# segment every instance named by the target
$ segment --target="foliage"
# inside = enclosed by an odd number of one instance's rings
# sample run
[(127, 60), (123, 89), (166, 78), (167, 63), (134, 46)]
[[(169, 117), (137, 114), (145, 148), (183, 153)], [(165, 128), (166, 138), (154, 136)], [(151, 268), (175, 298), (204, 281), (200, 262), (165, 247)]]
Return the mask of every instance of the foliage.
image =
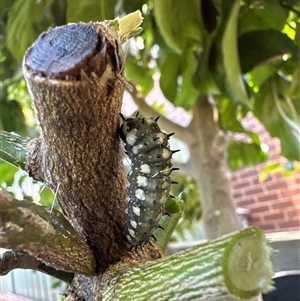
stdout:
[[(56, 26), (70, 22), (110, 19), (141, 9), (144, 15), (143, 32), (134, 42), (129, 44), (125, 75), (145, 95), (153, 88), (153, 72), (160, 71), (160, 86), (165, 96), (176, 105), (191, 109), (199, 94), (208, 93), (213, 94), (219, 108), (219, 118), (222, 127), (230, 131), (248, 134), (250, 141), (245, 145), (232, 142), (229, 151), (229, 164), (233, 170), (242, 164), (252, 166), (267, 159), (259, 140), (254, 134), (244, 130), (240, 121), (250, 110), (263, 123), (272, 136), (277, 137), (281, 140), (282, 154), (290, 160), (299, 160), (299, 125), (297, 108), (299, 108), (299, 63), (299, 46), (296, 42), (299, 37), (299, 2), (295, 0), (283, 1), (262, 0), (258, 1), (202, 1), (190, 0), (189, 3), (171, 0), (162, 1), (158, 0), (143, 1), (139, 0), (100, 1), (92, 0), (82, 2), (72, 1), (45, 0), (37, 2), (33, 0), (23, 1), (4, 1), (3, 10), (1, 14), (2, 31), (5, 38), (1, 51), (1, 79), (2, 87), (1, 92), (2, 128), (23, 133), (25, 129), (24, 103), (20, 102), (23, 96), (13, 98), (8, 92), (8, 87), (20, 79), (20, 62), (26, 49), (40, 33), (50, 26)], [(246, 156), (240, 155), (248, 151)], [(237, 156), (236, 163), (233, 154)]]
[(26, 172), (4, 161), (0, 160), (1, 182), (1, 188), (4, 188), (13, 195), (14, 198), (19, 199), (23, 199), (34, 202), (57, 209), (59, 209), (57, 202), (55, 200), (55, 196), (51, 190), (47, 187), (38, 182), (34, 181)]

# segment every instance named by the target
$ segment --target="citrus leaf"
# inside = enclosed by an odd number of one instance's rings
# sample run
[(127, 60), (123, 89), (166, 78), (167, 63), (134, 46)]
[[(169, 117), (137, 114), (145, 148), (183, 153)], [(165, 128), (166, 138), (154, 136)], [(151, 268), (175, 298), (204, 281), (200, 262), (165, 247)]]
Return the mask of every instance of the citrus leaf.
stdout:
[[(8, 48), (17, 60), (21, 61), (26, 49), (32, 44), (40, 32), (47, 29), (47, 28), (51, 23), (54, 17), (44, 12), (45, 12), (47, 7), (49, 7), (54, 0), (43, 0), (39, 1), (33, 0), (29, 0), (25, 1), (21, 0), (16, 0), (13, 4), (8, 18), (7, 29), (6, 44)], [(42, 25), (38, 24), (42, 22)]]
[(198, 44), (201, 39), (201, 32), (202, 30), (200, 22), (200, 5), (198, 1), (190, 0), (185, 1), (165, 0), (154, 0), (154, 16), (159, 30), (167, 45), (176, 53), (181, 53), (185, 48), (187, 44), (194, 43)]
[(180, 73), (180, 55), (172, 53), (170, 53), (162, 62), (159, 67), (160, 67), (160, 86), (162, 91), (164, 95), (168, 100), (172, 102), (175, 99), (176, 95), (177, 87), (177, 83), (178, 77)]
[(12, 185), (14, 181), (14, 177), (15, 173), (19, 170), (19, 168), (0, 159), (0, 180), (0, 186), (4, 184), (2, 183), (6, 183), (8, 187), (9, 186), (13, 186)]
[(16, 132), (20, 134), (27, 135), (26, 131), (25, 118), (20, 105), (17, 101), (13, 100), (8, 100), (10, 101), (4, 101), (0, 102), (0, 113), (1, 111), (0, 120), (0, 129), (4, 130), (8, 132)]
[(266, 153), (267, 152), (264, 152), (260, 146), (254, 143), (246, 143), (238, 141), (231, 140), (229, 144), (228, 151), (228, 156), (227, 161), (229, 166), (232, 171), (236, 170), (240, 167), (243, 166), (252, 167), (256, 165), (265, 161), (268, 157)]
[(242, 33), (258, 30), (262, 30), (273, 29), (281, 31), (285, 25), (286, 19), (288, 15), (288, 10), (282, 6), (280, 1), (268, 0), (261, 0), (256, 2), (254, 1), (249, 5), (243, 5), (241, 9), (239, 21), (239, 34), (244, 34)]
[(177, 106), (181, 106), (188, 109), (196, 102), (197, 97), (199, 93), (195, 88), (192, 83), (192, 78), (194, 70), (194, 66), (196, 62), (196, 58), (192, 49), (187, 49), (181, 54), (169, 53), (159, 66), (161, 71), (160, 84), (161, 89), (167, 99)]
[(244, 83), (242, 76), (241, 70), (238, 53), (237, 40), (237, 29), (239, 13), (240, 5), (240, 0), (236, 0), (234, 5), (232, 8), (222, 39), (222, 45), (223, 61), (225, 72), (227, 76), (228, 82), (232, 90), (233, 94), (238, 102), (249, 105), (249, 102)]
[(246, 33), (239, 38), (238, 43), (239, 52), (241, 63), (242, 72), (245, 73), (249, 71), (258, 65), (271, 60), (283, 61), (283, 54), (290, 54), (295, 61), (299, 58), (299, 53), (300, 49), (288, 36), (284, 34), (279, 31), (271, 29), (272, 30), (262, 30), (254, 31)]
[(109, 20), (115, 18), (114, 10), (115, 4), (118, 2), (115, 0), (84, 0), (86, 1), (69, 0), (67, 10), (67, 22), (81, 22), (100, 21)]
[(125, 70), (125, 79), (129, 81), (140, 87), (140, 89), (143, 94), (143, 95), (147, 95), (152, 89), (154, 85), (154, 82), (152, 77), (153, 73), (153, 70), (149, 68), (143, 66), (139, 66), (137, 62), (135, 61), (128, 60), (126, 61)]
[(261, 121), (272, 137), (280, 138), (282, 155), (292, 161), (298, 161), (300, 152), (300, 127), (297, 114), (292, 102), (290, 100), (287, 95), (283, 94), (278, 90), (280, 86), (279, 82), (275, 83), (270, 80), (262, 86), (255, 100), (253, 113)]

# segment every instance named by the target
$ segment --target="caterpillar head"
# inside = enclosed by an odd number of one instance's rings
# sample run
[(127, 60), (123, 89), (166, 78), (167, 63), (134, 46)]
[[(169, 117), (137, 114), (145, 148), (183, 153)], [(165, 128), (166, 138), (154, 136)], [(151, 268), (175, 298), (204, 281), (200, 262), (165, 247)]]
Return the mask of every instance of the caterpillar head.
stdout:
[(151, 117), (152, 118), (140, 118), (136, 117), (132, 118), (128, 118), (126, 119), (122, 114), (121, 116), (123, 122), (120, 128), (120, 136), (124, 143), (125, 143), (131, 146), (135, 145), (136, 141), (140, 140), (143, 137), (150, 135), (154, 133), (160, 132), (160, 129), (157, 123), (157, 118), (155, 119)]

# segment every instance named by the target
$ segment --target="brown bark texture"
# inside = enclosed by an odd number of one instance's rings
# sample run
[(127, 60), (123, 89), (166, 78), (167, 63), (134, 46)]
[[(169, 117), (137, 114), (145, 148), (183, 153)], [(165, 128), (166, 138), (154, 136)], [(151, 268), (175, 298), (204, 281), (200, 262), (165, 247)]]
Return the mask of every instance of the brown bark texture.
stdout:
[(124, 86), (122, 75), (124, 61), (119, 38), (113, 27), (105, 26), (101, 23), (78, 23), (55, 28), (41, 35), (25, 55), (23, 63), (23, 72), (28, 86), (40, 131), (40, 137), (28, 143), (27, 170), (32, 177), (43, 182), (53, 190), (64, 215), (91, 249), (96, 259), (98, 272), (104, 271), (110, 264), (119, 260), (128, 252), (128, 246), (123, 238), (126, 178), (124, 172), (118, 129), (120, 112)]

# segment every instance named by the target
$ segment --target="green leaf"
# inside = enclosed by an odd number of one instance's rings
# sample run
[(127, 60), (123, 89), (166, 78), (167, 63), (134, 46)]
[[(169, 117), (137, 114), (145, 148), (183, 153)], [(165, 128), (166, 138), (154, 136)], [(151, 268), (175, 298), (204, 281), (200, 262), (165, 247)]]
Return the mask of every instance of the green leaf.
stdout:
[(238, 42), (239, 48), (239, 52), (243, 74), (249, 71), (256, 66), (265, 62), (272, 60), (283, 61), (283, 54), (290, 54), (295, 61), (299, 59), (299, 53), (300, 49), (288, 36), (278, 31), (274, 30), (259, 30), (246, 33), (239, 38)]
[(262, 169), (259, 175), (259, 181), (262, 182), (266, 180), (271, 174), (278, 173), (285, 177), (294, 176), (299, 172), (299, 170), (296, 166), (296, 169), (294, 165), (292, 169), (288, 169), (283, 165), (277, 162), (273, 162), (265, 165)]
[(153, 69), (147, 68), (149, 67), (140, 66), (137, 61), (131, 60), (130, 59), (126, 61), (125, 68), (125, 78), (139, 87), (143, 95), (146, 95), (152, 90), (154, 83), (152, 76), (153, 76)]
[(145, 1), (141, 0), (122, 0), (121, 2), (120, 0), (116, 8), (119, 9), (120, 9), (120, 5), (121, 7), (120, 13), (124, 13), (124, 10), (126, 14), (133, 12), (137, 10), (141, 10), (143, 5), (145, 4)]
[(167, 45), (176, 53), (181, 53), (185, 49), (187, 44), (198, 44), (201, 39), (202, 31), (200, 20), (200, 12), (199, 1), (189, 0), (184, 1), (168, 0), (154, 0), (154, 16), (159, 30)]
[(200, 94), (219, 94), (220, 92), (213, 76), (210, 69), (211, 64), (216, 65), (216, 58), (211, 50), (211, 39), (205, 39), (206, 41), (202, 51), (200, 54), (200, 57), (196, 63), (196, 68), (192, 80), (194, 87), (198, 90)]
[(14, 177), (15, 173), (19, 170), (19, 168), (0, 159), (0, 186), (3, 185), (4, 181), (7, 185), (7, 186), (11, 186), (12, 185), (14, 181)]
[[(21, 61), (26, 49), (33, 43), (37, 36), (51, 24), (53, 17), (47, 9), (51, 4), (54, 0), (42, 0), (38, 1), (34, 0), (16, 0), (13, 4), (8, 18), (7, 29), (6, 45), (17, 60)], [(43, 23), (41, 27), (41, 23)]]
[(277, 82), (269, 81), (264, 84), (257, 95), (254, 105), (254, 115), (261, 121), (272, 137), (279, 137), (281, 144), (282, 155), (292, 161), (298, 161), (300, 152), (300, 127), (297, 114), (292, 102), (286, 94), (280, 92), (280, 82), (277, 78)]
[(189, 109), (194, 105), (197, 100), (199, 93), (192, 83), (192, 78), (194, 71), (194, 67), (196, 63), (196, 58), (194, 53), (192, 49), (188, 49), (181, 54), (180, 63), (180, 67), (181, 73), (177, 80), (177, 93), (176, 97), (172, 103), (177, 106), (181, 106), (187, 109)]
[(180, 196), (174, 199), (172, 198), (169, 198), (166, 204), (166, 212), (170, 213), (168, 214), (173, 214), (182, 212), (184, 208), (184, 203)]
[(260, 163), (264, 162), (267, 158), (267, 154), (263, 151), (261, 147), (255, 143), (246, 143), (238, 141), (232, 140), (231, 140), (229, 144), (228, 151), (228, 156), (227, 161), (229, 166), (232, 171), (236, 170), (240, 167), (243, 166), (252, 167)]
[(219, 109), (219, 120), (222, 127), (227, 130), (234, 132), (245, 132), (245, 131), (239, 120), (237, 118), (239, 109), (238, 105), (226, 99), (222, 99), (220, 108)]
[(177, 93), (177, 83), (178, 77), (180, 73), (180, 55), (172, 53), (168, 55), (167, 55), (160, 65), (160, 86), (162, 91), (164, 95), (168, 100), (172, 102), (175, 98)]
[(199, 93), (195, 88), (192, 83), (192, 78), (194, 70), (194, 66), (196, 62), (196, 58), (192, 49), (186, 49), (181, 55), (173, 53), (168, 54), (163, 62), (159, 65), (161, 74), (160, 81), (160, 86), (166, 98), (170, 101), (177, 106), (181, 106), (188, 109), (196, 102), (197, 97)]
[(232, 8), (222, 39), (222, 44), (223, 62), (226, 75), (227, 75), (228, 83), (230, 86), (230, 93), (234, 100), (239, 102), (245, 105), (249, 105), (249, 102), (244, 83), (242, 76), (241, 70), (238, 53), (237, 40), (237, 30), (239, 13), (240, 5), (240, 0), (236, 0), (234, 5)]
[(67, 22), (82, 22), (99, 21), (110, 20), (115, 18), (114, 10), (117, 0), (87, 0), (81, 1), (73, 0), (69, 0), (67, 10)]
[(280, 1), (268, 0), (262, 0), (258, 1), (252, 1), (248, 4), (243, 5), (241, 9), (239, 21), (239, 34), (252, 31), (257, 30), (273, 29), (281, 31), (285, 25), (286, 19), (288, 15), (288, 11), (282, 6)]
[(51, 189), (44, 185), (41, 187), (40, 194), (40, 201), (39, 203), (46, 206), (51, 207), (53, 206), (54, 209), (58, 209), (58, 207), (56, 199), (54, 194)]
[(15, 132), (24, 135), (28, 134), (27, 133), (25, 122), (25, 118), (20, 105), (17, 101), (13, 100), (8, 100), (10, 101), (4, 101), (0, 102), (0, 113), (1, 111), (0, 120), (0, 130), (4, 130), (8, 132)]

